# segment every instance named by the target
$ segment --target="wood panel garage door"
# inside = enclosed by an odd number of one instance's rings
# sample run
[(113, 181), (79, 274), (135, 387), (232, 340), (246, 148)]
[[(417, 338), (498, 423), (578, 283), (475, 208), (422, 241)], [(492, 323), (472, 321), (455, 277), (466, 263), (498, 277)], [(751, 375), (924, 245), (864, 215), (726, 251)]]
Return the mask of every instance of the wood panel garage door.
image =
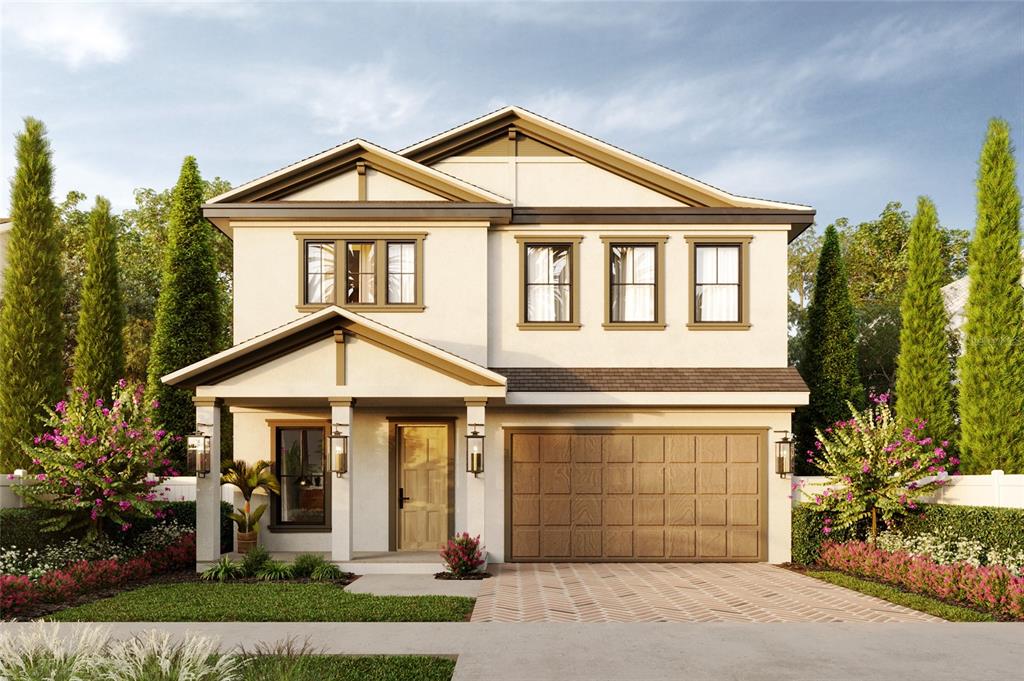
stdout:
[(511, 432), (510, 555), (516, 561), (765, 561), (765, 434), (755, 432), (705, 433), (659, 432)]

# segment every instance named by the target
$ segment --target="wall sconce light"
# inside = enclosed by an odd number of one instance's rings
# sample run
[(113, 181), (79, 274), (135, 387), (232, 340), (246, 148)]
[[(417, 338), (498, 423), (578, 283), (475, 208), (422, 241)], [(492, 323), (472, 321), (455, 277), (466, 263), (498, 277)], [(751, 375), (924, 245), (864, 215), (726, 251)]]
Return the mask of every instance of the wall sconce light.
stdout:
[(485, 435), (480, 432), (484, 427), (483, 424), (469, 424), (468, 427), (469, 432), (466, 436), (466, 467), (467, 473), (471, 473), (475, 476), (484, 471), (484, 443)]
[(776, 473), (781, 477), (785, 477), (792, 473), (793, 463), (793, 442), (789, 435), (788, 431), (781, 431), (784, 435), (780, 440), (776, 441)]
[(336, 477), (340, 478), (348, 472), (349, 444), (349, 435), (346, 431), (348, 427), (339, 423), (334, 423), (332, 426), (332, 431), (329, 437), (330, 442), (331, 460), (332, 460)]
[[(211, 471), (211, 436), (198, 431), (187, 436), (187, 467), (190, 473), (204, 479)], [(213, 427), (209, 424), (197, 424), (197, 427)]]

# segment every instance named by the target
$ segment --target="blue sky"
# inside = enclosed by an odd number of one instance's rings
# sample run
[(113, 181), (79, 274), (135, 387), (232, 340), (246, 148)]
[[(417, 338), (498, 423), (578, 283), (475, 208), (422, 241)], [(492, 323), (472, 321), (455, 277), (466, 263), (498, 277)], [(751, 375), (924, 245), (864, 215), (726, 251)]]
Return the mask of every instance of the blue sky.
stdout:
[[(918, 193), (934, 197), (945, 225), (969, 227), (973, 224), (975, 164), (988, 117), (1007, 117), (1019, 142), (1024, 125), (1024, 4), (1014, 3), (821, 3), (526, 4), (250, 3), (0, 4), (0, 148), (4, 178), (13, 173), (13, 137), (26, 114), (46, 121), (56, 159), (58, 195), (70, 189), (108, 196), (118, 208), (129, 206), (134, 187), (166, 187), (174, 183), (182, 156), (195, 154), (205, 176), (219, 175), (237, 184), (356, 136), (396, 149), (506, 104), (517, 104), (735, 193), (810, 204), (819, 210), (819, 225), (844, 215), (856, 221), (874, 217), (890, 199), (912, 205)], [(9, 195), (0, 195), (0, 214), (7, 214)]]

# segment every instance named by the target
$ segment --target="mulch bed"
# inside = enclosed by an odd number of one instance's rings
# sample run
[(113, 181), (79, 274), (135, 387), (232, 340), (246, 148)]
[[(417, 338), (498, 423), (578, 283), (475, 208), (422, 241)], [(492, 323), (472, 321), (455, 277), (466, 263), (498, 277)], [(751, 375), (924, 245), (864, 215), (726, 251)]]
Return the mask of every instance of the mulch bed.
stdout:
[(485, 572), (479, 572), (461, 576), (446, 572), (439, 572), (434, 575), (435, 579), (459, 581), (468, 580), (468, 581), (481, 580), (492, 577), (491, 573)]

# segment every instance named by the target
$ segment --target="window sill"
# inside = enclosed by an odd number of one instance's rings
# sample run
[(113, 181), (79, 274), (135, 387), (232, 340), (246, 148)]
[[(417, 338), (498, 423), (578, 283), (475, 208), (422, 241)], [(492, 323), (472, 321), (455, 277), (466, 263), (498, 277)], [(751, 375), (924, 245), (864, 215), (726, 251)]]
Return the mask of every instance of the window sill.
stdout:
[(582, 325), (577, 322), (521, 322), (516, 325), (521, 330), (579, 330)]
[(307, 525), (287, 526), (281, 526), (269, 525), (268, 530), (272, 533), (329, 533), (332, 531), (330, 527), (320, 525), (312, 526)]
[(607, 330), (638, 331), (636, 330), (655, 331), (664, 330), (668, 324), (661, 322), (606, 322), (601, 326)]
[[(391, 305), (341, 305), (342, 308), (361, 313), (368, 312), (398, 312), (402, 313), (413, 312), (422, 312), (426, 309), (424, 305), (406, 304), (395, 304)], [(304, 304), (296, 306), (296, 310), (304, 313), (315, 312), (335, 304)]]
[(750, 323), (738, 322), (692, 322), (687, 324), (687, 328), (691, 330), (704, 331), (739, 331), (748, 330), (752, 327)]

